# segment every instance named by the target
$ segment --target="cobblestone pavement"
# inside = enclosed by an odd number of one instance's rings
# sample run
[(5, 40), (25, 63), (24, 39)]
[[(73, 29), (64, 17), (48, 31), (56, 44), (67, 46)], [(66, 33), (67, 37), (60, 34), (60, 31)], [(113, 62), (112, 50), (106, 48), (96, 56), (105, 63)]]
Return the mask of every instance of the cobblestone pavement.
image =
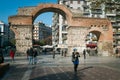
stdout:
[(87, 57), (87, 58), (85, 61), (82, 56), (80, 59), (80, 63), (78, 68), (78, 72), (76, 73), (74, 73), (73, 69), (73, 65), (70, 57), (62, 57), (58, 55), (57, 55), (55, 59), (52, 58), (52, 55), (43, 55), (38, 57), (38, 64), (34, 65), (28, 65), (28, 61), (27, 61), (26, 57), (17, 57), (15, 58), (15, 62), (12, 63), (8, 57), (6, 58), (6, 62), (9, 62), (11, 65), (9, 70), (6, 74), (2, 79), (3, 80), (120, 80), (120, 75), (119, 77), (120, 71), (120, 60), (119, 58), (111, 57)]

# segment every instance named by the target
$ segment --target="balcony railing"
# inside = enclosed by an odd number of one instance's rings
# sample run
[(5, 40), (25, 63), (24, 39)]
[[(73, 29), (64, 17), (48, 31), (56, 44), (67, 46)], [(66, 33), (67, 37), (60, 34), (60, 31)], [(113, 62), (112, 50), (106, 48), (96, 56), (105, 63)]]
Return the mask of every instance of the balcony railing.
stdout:
[(95, 10), (97, 11), (92, 11), (93, 14), (102, 14), (102, 11), (99, 11)]
[(112, 24), (113, 28), (120, 28), (120, 25), (116, 24)]
[(88, 11), (84, 11), (83, 14), (85, 15), (89, 15), (91, 13)]
[(115, 36), (114, 39), (119, 40), (120, 40), (120, 36)]
[(106, 15), (109, 16), (116, 16), (116, 12), (106, 12)]
[(120, 32), (114, 32), (114, 35), (120, 35)]

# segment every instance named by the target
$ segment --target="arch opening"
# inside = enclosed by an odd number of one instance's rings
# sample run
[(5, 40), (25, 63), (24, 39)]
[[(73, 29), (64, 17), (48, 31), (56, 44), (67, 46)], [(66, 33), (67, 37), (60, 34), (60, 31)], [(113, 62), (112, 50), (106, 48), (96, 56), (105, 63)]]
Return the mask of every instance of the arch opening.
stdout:
[[(67, 31), (66, 33), (67, 27), (67, 23), (66, 16), (65, 12), (64, 12), (60, 10), (56, 10), (58, 11), (54, 10), (54, 9), (53, 7), (51, 11), (51, 8), (50, 8), (46, 10), (46, 7), (44, 11), (44, 9), (40, 10), (36, 15), (38, 15), (33, 18), (35, 18), (34, 21), (33, 25), (36, 21), (36, 19), (42, 15), (44, 15), (46, 13), (53, 13), (54, 16), (53, 16), (51, 20), (53, 20), (53, 18), (56, 14), (58, 18), (59, 17), (57, 20), (54, 21), (58, 21), (57, 23), (53, 23), (52, 21), (51, 27), (53, 32), (56, 28), (58, 28), (58, 30), (62, 31), (60, 32), (58, 31), (56, 35), (54, 36), (63, 37), (65, 38), (63, 39), (59, 38), (58, 43), (57, 41), (57, 46), (55, 42), (54, 44), (54, 40), (52, 43), (53, 45), (51, 46), (56, 46), (56, 47), (60, 52), (60, 50), (59, 46), (58, 48), (59, 44), (64, 43), (66, 43)], [(53, 33), (52, 33), (50, 37), (51, 38), (53, 39), (57, 37), (55, 37), (51, 36), (55, 34)], [(59, 19), (63, 18), (64, 18), (62, 22), (59, 22), (59, 20)], [(33, 44), (34, 46), (34, 41), (36, 40), (33, 40)], [(48, 45), (52, 45), (50, 44), (45, 44)], [(49, 17), (45, 17), (43, 18), (47, 18)], [(64, 32), (63, 34), (62, 32), (63, 30)], [(42, 30), (41, 33), (43, 34)], [(46, 24), (46, 23), (45, 22), (45, 24)], [(35, 26), (34, 27), (35, 29)], [(49, 25), (49, 27), (50, 27), (50, 26)], [(47, 38), (46, 37), (46, 39), (47, 39)], [(45, 40), (45, 39), (44, 38), (44, 40)], [(42, 39), (42, 41), (43, 41), (43, 40)], [(50, 41), (49, 40), (49, 42), (50, 42)]]
[[(53, 5), (49, 5), (48, 7), (43, 7), (42, 9), (39, 9), (40, 6), (44, 6), (42, 5), (41, 5), (37, 7), (35, 11), (34, 10), (32, 14), (33, 18), (33, 23), (35, 19), (41, 14), (47, 12), (53, 12), (58, 13), (64, 17), (65, 19), (70, 20), (67, 18), (71, 17), (68, 15), (71, 15), (71, 12), (69, 10), (62, 6), (61, 8), (61, 5), (56, 6), (58, 5), (51, 6)], [(45, 5), (47, 6), (47, 4)], [(59, 8), (59, 6), (60, 6), (60, 7)]]
[(99, 46), (99, 42), (102, 34), (100, 31), (94, 31), (96, 30), (92, 31), (91, 31), (87, 34), (86, 39), (86, 46), (87, 52), (90, 56), (94, 56), (98, 55)]

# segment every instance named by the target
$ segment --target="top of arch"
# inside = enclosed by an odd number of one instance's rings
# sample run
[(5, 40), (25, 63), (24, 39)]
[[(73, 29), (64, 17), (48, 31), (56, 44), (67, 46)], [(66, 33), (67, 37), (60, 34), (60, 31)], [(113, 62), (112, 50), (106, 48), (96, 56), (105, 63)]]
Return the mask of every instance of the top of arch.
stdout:
[(33, 20), (34, 19), (42, 13), (47, 12), (55, 12), (60, 14), (65, 17), (72, 17), (72, 12), (69, 10), (70, 9), (65, 6), (61, 4), (40, 4), (36, 6), (25, 7), (21, 8), (18, 9), (18, 15), (29, 15), (33, 16)]

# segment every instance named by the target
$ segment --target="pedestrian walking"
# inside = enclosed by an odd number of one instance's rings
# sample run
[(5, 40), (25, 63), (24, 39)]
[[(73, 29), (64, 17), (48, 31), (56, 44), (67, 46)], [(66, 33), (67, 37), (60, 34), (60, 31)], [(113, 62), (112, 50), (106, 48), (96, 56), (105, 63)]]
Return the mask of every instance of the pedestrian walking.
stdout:
[(96, 57), (98, 55), (98, 51), (96, 47), (95, 51)]
[(62, 49), (62, 54), (61, 55), (63, 56), (64, 51)]
[(28, 48), (26, 52), (27, 60), (28, 58), (30, 49)]
[(33, 48), (30, 48), (28, 52), (28, 54), (29, 64), (33, 64)]
[(37, 58), (38, 52), (37, 54), (37, 49), (35, 48), (33, 52), (33, 64), (37, 64)]
[(14, 61), (14, 57), (15, 53), (11, 48), (10, 53), (11, 61), (13, 62)]
[(84, 49), (83, 51), (84, 59), (86, 59), (86, 50)]
[(67, 54), (67, 51), (65, 49), (64, 56), (65, 58)]
[(90, 57), (90, 49), (87, 49), (86, 51)]
[(72, 53), (72, 61), (74, 65), (74, 71), (77, 72), (78, 64), (79, 66), (79, 58), (80, 56), (79, 51), (78, 53), (76, 48)]
[(55, 57), (55, 48), (53, 48), (53, 60)]

